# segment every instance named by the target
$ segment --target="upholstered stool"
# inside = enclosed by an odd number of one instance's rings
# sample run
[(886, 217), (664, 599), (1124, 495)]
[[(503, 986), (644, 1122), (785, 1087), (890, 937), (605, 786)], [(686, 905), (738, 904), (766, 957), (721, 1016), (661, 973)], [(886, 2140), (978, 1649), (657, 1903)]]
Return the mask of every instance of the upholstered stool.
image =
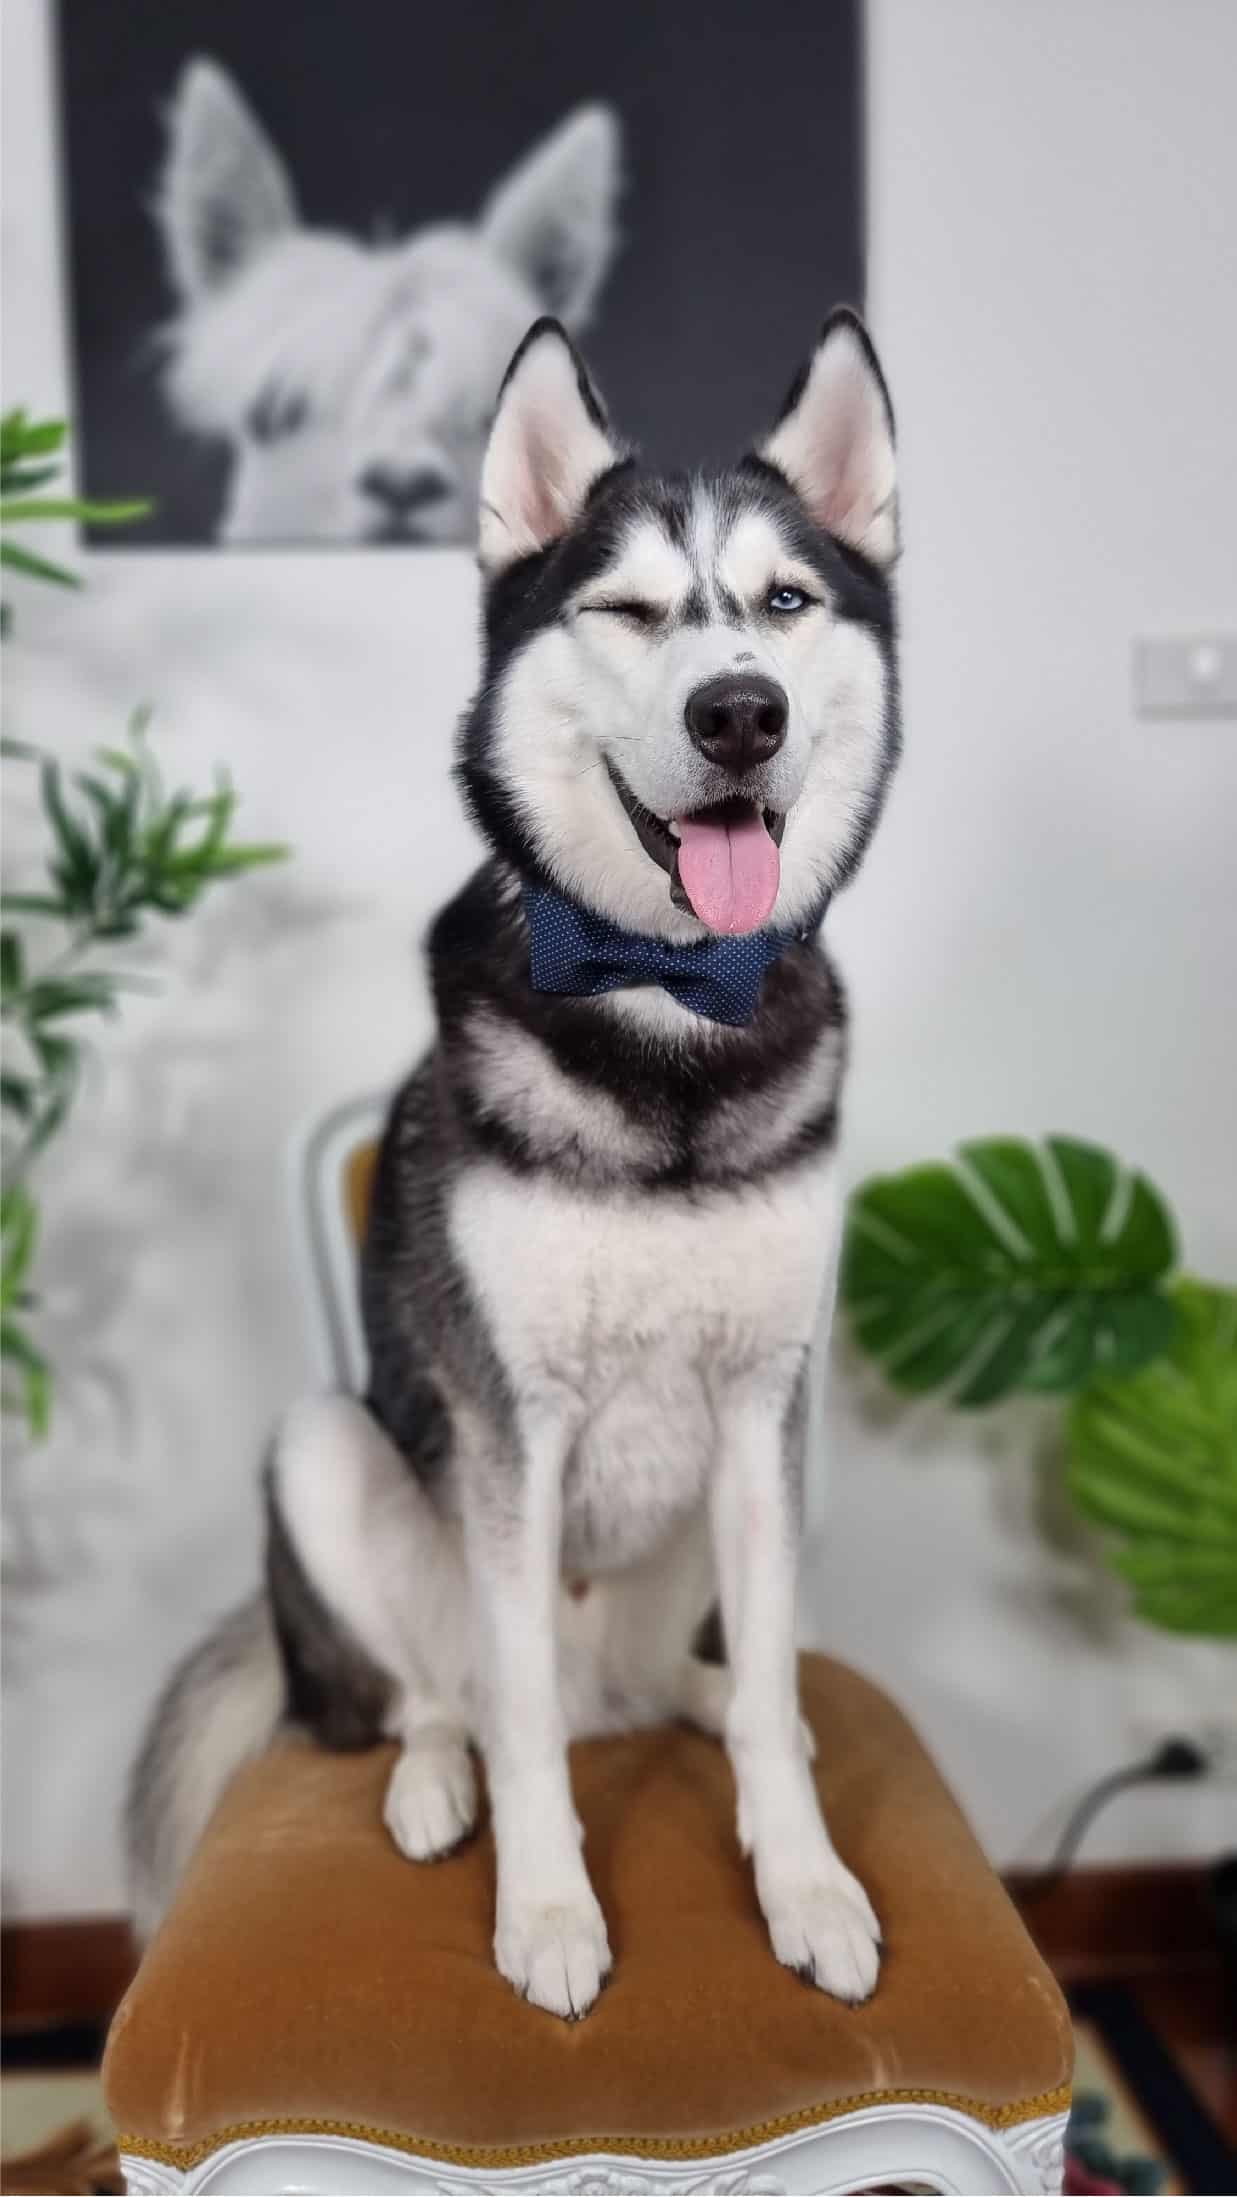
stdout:
[(575, 1747), (571, 1766), (591, 1874), (608, 1921), (615, 1971), (589, 2017), (570, 2026), (518, 2000), (491, 1965), (494, 1854), (487, 1830), (449, 1860), (421, 1867), (399, 1857), (381, 1822), (391, 1750), (336, 1756), (289, 1737), (240, 1775), (226, 1796), (114, 2022), (104, 2072), (130, 2190), (361, 2193), (404, 2190), (816, 2192), (894, 2185), (958, 2192), (1058, 2190), (1071, 2067), (1071, 2032), (1064, 2002), (931, 1762), (893, 1704), (846, 1667), (811, 1656), (803, 1662), (803, 1705), (818, 1737), (818, 1771), (838, 1847), (867, 1885), (886, 1929), (885, 1961), (873, 2000), (850, 2010), (776, 1964), (735, 1839), (733, 1784), (720, 1746), (673, 1727)]

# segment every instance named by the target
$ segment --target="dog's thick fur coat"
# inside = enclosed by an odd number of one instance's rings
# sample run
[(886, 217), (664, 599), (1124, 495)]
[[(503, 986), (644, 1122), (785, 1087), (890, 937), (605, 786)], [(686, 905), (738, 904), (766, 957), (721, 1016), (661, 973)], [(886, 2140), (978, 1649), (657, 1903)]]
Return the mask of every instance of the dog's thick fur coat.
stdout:
[[(869, 341), (852, 314), (837, 313), (762, 449), (717, 479), (650, 479), (613, 443), (599, 400), (561, 327), (538, 323), (508, 371), (483, 472), (481, 550), (486, 585), (484, 679), (461, 733), (459, 777), (494, 855), (437, 919), (429, 941), (438, 1041), (395, 1101), (380, 1159), (362, 1271), (370, 1393), (299, 1405), (281, 1429), (268, 1473), (268, 1593), (175, 1678), (139, 1765), (132, 1810), (140, 1913), (149, 1925), (222, 1782), (285, 1715), (337, 1747), (398, 1738), (385, 1815), (393, 1840), (415, 1861), (445, 1853), (474, 1827), (473, 1747), (484, 1755), (497, 1855), (496, 1961), (520, 1993), (564, 2017), (587, 2011), (611, 1964), (604, 1918), (589, 1883), (567, 1777), (567, 1739), (682, 1716), (725, 1739), (736, 1775), (739, 1829), (777, 1957), (844, 1999), (863, 1999), (877, 1978), (878, 1921), (823, 1825), (796, 1704), (794, 1606), (808, 1370), (836, 1228), (833, 1158), (845, 1028), (843, 997), (817, 937), (824, 902), (853, 871), (875, 822), (898, 742), (890, 568), (897, 546), (891, 410)], [(755, 890), (776, 890), (768, 919), (786, 941), (746, 1027), (721, 1027), (646, 984), (582, 998), (532, 988), (525, 884), (554, 888), (629, 931), (688, 947), (709, 935), (696, 901), (747, 930)], [(719, 1601), (726, 1660), (707, 1663), (694, 1651)]]

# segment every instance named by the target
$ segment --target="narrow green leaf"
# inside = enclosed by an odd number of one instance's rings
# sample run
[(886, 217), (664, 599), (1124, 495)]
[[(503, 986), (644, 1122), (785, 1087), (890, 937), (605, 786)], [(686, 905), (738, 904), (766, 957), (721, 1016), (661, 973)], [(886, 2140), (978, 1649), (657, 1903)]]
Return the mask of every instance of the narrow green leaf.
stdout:
[(262, 844), (254, 843), (221, 848), (211, 853), (203, 869), (204, 882), (242, 874), (252, 869), (282, 862), (289, 858), (290, 850), (287, 846), (277, 843)]
[(96, 525), (127, 524), (149, 515), (154, 506), (147, 500), (96, 502), (75, 498), (0, 498), (0, 524), (39, 522), (75, 521)]
[(0, 894), (0, 909), (7, 913), (63, 918), (66, 911), (62, 900), (46, 894), (6, 892)]
[(6, 997), (21, 991), (24, 979), (24, 954), (21, 940), (17, 932), (6, 930), (0, 933), (0, 989)]
[(63, 468), (58, 464), (27, 464), (18, 459), (0, 462), (0, 501), (14, 494), (31, 494), (57, 479)]
[(116, 997), (123, 980), (106, 972), (80, 971), (71, 977), (40, 979), (28, 988), (24, 996), (25, 1013), (30, 1022), (44, 1022), (80, 1012), (112, 1012), (117, 1004)]
[(21, 1183), (8, 1183), (0, 1197), (0, 1308), (10, 1309), (17, 1303), (22, 1293), (35, 1251), (38, 1232), (38, 1210), (31, 1195)]
[(92, 889), (98, 873), (97, 856), (87, 835), (65, 801), (60, 767), (54, 760), (47, 759), (41, 764), (40, 777), (43, 806), (61, 852), (60, 881), (75, 883), (80, 890)]
[(7, 539), (0, 542), (0, 563), (25, 575), (70, 588), (78, 588), (83, 584), (79, 575)]
[(22, 407), (11, 410), (0, 419), (0, 463), (11, 463), (15, 459), (49, 455), (61, 450), (67, 438), (67, 421), (51, 419), (32, 423)]
[(0, 1358), (17, 1367), (22, 1378), (23, 1407), (32, 1432), (41, 1439), (49, 1429), (51, 1393), (50, 1370), (46, 1361), (16, 1321), (6, 1315), (0, 1318)]
[(1, 1071), (0, 1076), (0, 1103), (23, 1121), (30, 1121), (34, 1108), (35, 1087), (29, 1079), (10, 1071)]

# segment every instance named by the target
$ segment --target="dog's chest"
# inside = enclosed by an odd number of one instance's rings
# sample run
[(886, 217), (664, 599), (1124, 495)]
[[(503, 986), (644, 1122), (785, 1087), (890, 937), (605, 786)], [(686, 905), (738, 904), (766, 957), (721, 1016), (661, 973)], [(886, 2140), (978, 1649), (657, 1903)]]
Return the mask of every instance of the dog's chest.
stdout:
[(453, 1244), (479, 1302), (519, 1406), (561, 1413), (570, 1439), (567, 1531), (584, 1560), (629, 1561), (698, 1500), (717, 1444), (717, 1416), (728, 1387), (812, 1339), (831, 1242), (833, 1211), (832, 1168), (824, 1161), (741, 1191), (583, 1197), (545, 1179), (528, 1182), (494, 1166), (469, 1170), (455, 1189), (452, 1210)]

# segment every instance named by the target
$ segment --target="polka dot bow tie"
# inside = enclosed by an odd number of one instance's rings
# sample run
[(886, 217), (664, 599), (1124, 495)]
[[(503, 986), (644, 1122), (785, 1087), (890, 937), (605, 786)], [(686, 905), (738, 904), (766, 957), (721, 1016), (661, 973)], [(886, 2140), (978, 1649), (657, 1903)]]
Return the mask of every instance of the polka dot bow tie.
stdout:
[(756, 1010), (765, 973), (794, 940), (786, 934), (766, 930), (741, 937), (717, 937), (681, 946), (624, 930), (548, 887), (525, 885), (524, 900), (530, 930), (532, 983), (535, 990), (583, 997), (596, 996), (618, 988), (657, 985), (688, 1008), (716, 1022), (738, 1028), (750, 1022)]

